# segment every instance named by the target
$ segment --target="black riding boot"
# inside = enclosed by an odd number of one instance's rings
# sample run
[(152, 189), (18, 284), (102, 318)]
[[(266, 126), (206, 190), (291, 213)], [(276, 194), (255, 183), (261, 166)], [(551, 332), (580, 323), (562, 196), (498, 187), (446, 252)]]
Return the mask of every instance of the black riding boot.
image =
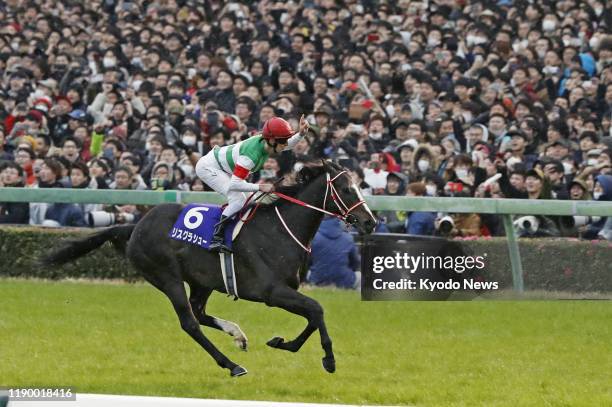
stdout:
[(221, 252), (230, 253), (233, 251), (224, 244), (224, 230), (227, 222), (225, 220), (229, 217), (222, 215), (220, 221), (215, 225), (213, 238), (211, 243), (209, 247), (209, 250), (217, 252)]

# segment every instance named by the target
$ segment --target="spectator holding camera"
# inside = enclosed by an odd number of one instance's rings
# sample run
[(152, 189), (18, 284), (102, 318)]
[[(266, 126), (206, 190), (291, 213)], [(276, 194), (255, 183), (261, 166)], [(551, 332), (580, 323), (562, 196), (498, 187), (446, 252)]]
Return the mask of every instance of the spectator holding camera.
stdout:
[(150, 189), (153, 190), (160, 191), (172, 189), (174, 183), (174, 179), (173, 168), (170, 164), (164, 161), (158, 161), (153, 168), (151, 176)]
[[(520, 237), (531, 237), (558, 236), (561, 234), (560, 230), (559, 219), (546, 216), (540, 215), (536, 216), (519, 217), (514, 222)], [(534, 168), (526, 173), (525, 187), (527, 196), (527, 199), (552, 199), (551, 185), (547, 176), (539, 168)]]
[[(116, 205), (114, 206), (106, 206), (100, 211), (96, 210), (89, 212), (87, 221), (90, 226), (97, 227), (102, 227), (115, 224), (130, 223), (135, 223), (141, 218), (141, 212), (136, 205)], [(115, 170), (114, 177), (114, 181), (109, 185), (110, 189), (123, 190), (129, 190), (133, 189), (133, 174), (130, 168), (126, 166), (120, 166)]]

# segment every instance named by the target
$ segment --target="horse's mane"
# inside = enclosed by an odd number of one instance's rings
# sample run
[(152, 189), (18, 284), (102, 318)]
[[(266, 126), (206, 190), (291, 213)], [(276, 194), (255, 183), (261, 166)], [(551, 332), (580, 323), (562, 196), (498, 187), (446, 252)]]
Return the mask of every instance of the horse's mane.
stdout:
[(322, 161), (314, 161), (305, 163), (296, 176), (296, 183), (289, 185), (283, 185), (276, 187), (276, 190), (287, 195), (293, 196), (298, 193), (315, 179), (326, 172), (326, 166), (342, 172), (343, 168), (337, 164), (327, 160), (325, 166)]
[[(275, 190), (286, 195), (294, 197), (314, 180), (326, 172), (326, 167), (340, 171), (344, 168), (331, 161), (326, 161), (325, 164), (321, 161), (306, 162), (296, 176), (296, 183), (294, 184), (277, 186)], [(282, 200), (277, 200), (274, 204), (282, 202)], [(273, 206), (271, 205), (264, 205), (265, 206)]]

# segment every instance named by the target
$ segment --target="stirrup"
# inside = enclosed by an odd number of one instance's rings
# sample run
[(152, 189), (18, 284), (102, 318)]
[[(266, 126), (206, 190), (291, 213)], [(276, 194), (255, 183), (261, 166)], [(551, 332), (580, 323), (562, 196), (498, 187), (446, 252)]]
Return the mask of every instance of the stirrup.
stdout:
[(222, 242), (213, 242), (209, 247), (210, 252), (211, 251), (218, 252), (222, 252), (228, 254), (233, 253), (233, 251), (226, 245)]

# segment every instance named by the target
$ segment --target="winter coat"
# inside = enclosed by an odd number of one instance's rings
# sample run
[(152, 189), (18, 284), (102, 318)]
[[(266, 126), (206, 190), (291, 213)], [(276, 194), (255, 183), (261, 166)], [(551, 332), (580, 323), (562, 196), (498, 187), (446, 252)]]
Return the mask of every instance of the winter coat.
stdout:
[(0, 224), (28, 224), (29, 220), (29, 204), (26, 202), (0, 202)]
[(413, 156), (412, 163), (412, 170), (413, 174), (422, 174), (418, 167), (418, 162), (420, 158), (424, 156), (428, 158), (430, 162), (430, 166), (426, 172), (436, 172), (440, 164), (430, 147), (426, 145), (420, 145), (415, 151)]
[(309, 282), (318, 285), (335, 285), (342, 288), (353, 288), (356, 281), (356, 276), (354, 271), (359, 268), (360, 260), (356, 246), (351, 235), (343, 229), (339, 220), (335, 218), (326, 218), (323, 221), (312, 243), (311, 265), (310, 269)]
[(435, 228), (434, 224), (436, 216), (435, 213), (429, 212), (413, 212), (408, 215), (406, 222), (406, 233), (413, 235), (433, 235)]
[[(41, 225), (47, 217), (46, 216), (46, 212), (51, 205), (45, 202), (29, 202), (29, 211), (30, 215), (29, 222), (30, 225)], [(41, 182), (34, 186), (34, 188), (61, 188), (64, 186), (57, 181), (52, 184), (45, 184)]]
[[(606, 237), (610, 232), (604, 228), (609, 218), (603, 217), (597, 222), (588, 225), (583, 237), (587, 239), (596, 239), (600, 231), (604, 230), (603, 236)], [(612, 175), (600, 175), (595, 178), (596, 182), (600, 184), (603, 190), (603, 194), (598, 198), (598, 201), (612, 201)]]
[(56, 203), (49, 206), (46, 211), (45, 220), (52, 220), (58, 222), (62, 226), (83, 227), (87, 226), (83, 213), (80, 207), (75, 204), (65, 203)]

